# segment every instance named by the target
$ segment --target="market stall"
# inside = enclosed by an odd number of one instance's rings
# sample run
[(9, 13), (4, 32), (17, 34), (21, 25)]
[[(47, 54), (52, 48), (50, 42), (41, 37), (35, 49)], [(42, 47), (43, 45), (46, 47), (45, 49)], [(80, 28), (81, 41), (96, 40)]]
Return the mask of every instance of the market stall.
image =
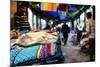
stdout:
[(56, 32), (52, 32), (48, 30), (42, 30), (40, 31), (31, 31), (27, 33), (21, 35), (16, 39), (11, 39), (11, 60), (10, 58), (11, 62), (11, 66), (22, 65), (37, 64), (47, 64), (56, 63), (60, 63), (64, 61), (64, 58), (62, 54), (61, 45), (60, 38)]

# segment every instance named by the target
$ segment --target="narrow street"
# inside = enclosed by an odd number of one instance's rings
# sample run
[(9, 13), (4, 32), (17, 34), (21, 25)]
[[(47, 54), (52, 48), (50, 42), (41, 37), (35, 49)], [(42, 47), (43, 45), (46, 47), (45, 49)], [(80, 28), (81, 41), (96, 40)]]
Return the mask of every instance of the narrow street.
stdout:
[(66, 46), (62, 46), (62, 48), (63, 54), (65, 58), (65, 62), (63, 63), (67, 63), (78, 62), (85, 62), (89, 60), (89, 56), (83, 55), (85, 54), (80, 53), (80, 47), (76, 46), (68, 45), (64, 45)]

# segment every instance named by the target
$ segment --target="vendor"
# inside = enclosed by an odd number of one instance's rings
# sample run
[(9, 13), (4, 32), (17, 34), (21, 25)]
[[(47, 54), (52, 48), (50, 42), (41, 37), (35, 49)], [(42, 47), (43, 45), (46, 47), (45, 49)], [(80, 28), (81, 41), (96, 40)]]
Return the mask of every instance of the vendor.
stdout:
[(89, 12), (86, 14), (87, 18), (87, 25), (86, 23), (87, 27), (87, 32), (83, 34), (85, 35), (88, 35), (89, 41), (89, 51), (90, 57), (90, 61), (94, 61), (95, 59), (95, 23), (92, 16), (91, 12)]
[(89, 50), (90, 54), (90, 61), (94, 61), (95, 51), (95, 23), (92, 17), (92, 15), (89, 11), (87, 14), (87, 17), (89, 25), (88, 24), (89, 28), (88, 31), (89, 29), (89, 35), (90, 33), (89, 38), (89, 46), (90, 52)]

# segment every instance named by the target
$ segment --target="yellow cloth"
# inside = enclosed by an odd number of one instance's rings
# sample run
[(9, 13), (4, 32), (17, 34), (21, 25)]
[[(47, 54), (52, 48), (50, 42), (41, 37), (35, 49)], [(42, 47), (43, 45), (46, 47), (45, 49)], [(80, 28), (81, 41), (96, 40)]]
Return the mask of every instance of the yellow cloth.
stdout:
[(49, 3), (46, 2), (42, 3), (41, 9), (45, 11), (56, 11), (57, 4), (55, 3)]
[[(48, 33), (45, 31), (40, 31), (38, 32), (30, 32), (26, 34), (24, 34), (20, 37), (17, 39), (16, 43), (24, 46), (28, 46), (36, 43), (50, 43), (55, 41), (51, 38), (56, 38), (57, 40), (58, 37), (51, 34), (52, 33)], [(54, 33), (53, 32), (53, 34), (54, 34)], [(56, 34), (56, 33), (55, 32), (55, 34)]]

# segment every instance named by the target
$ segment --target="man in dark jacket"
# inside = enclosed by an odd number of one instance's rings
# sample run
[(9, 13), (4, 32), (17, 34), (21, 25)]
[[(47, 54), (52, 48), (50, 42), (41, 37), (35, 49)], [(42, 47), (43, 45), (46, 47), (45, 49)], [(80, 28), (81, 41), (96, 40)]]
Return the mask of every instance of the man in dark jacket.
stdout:
[(64, 38), (64, 44), (65, 46), (68, 38), (68, 34), (70, 31), (70, 29), (66, 23), (64, 23), (61, 30), (62, 33)]

